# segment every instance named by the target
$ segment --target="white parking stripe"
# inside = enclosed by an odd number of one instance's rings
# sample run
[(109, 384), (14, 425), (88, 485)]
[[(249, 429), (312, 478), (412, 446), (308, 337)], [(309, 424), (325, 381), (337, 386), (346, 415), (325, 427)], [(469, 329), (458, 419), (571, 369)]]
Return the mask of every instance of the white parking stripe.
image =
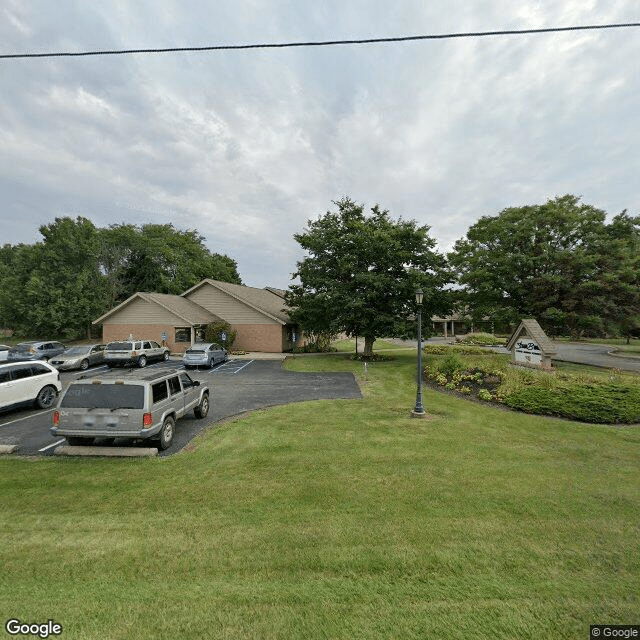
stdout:
[(22, 417), (9, 422), (4, 422), (0, 423), (0, 427), (6, 426), (9, 425), (25, 420), (33, 418), (36, 415), (40, 416), (41, 415), (45, 415), (50, 412), (54, 410), (53, 409), (49, 409), (51, 410), (40, 412), (42, 413), (37, 413)]
[(232, 373), (236, 374), (250, 364), (255, 360), (250, 360), (244, 365)]
[(38, 450), (38, 452), (43, 452), (60, 444), (66, 441), (66, 439), (62, 439), (52, 444)]

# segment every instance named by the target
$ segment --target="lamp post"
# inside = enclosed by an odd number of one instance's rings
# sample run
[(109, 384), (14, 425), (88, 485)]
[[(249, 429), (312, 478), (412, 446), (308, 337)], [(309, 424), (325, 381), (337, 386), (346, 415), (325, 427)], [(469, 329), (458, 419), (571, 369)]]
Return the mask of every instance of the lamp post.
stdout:
[(426, 415), (422, 400), (422, 358), (421, 335), (421, 310), (423, 298), (423, 291), (419, 289), (415, 292), (415, 297), (418, 309), (417, 316), (417, 330), (418, 340), (417, 347), (418, 351), (417, 380), (417, 394), (415, 407), (411, 414), (412, 417), (425, 417)]

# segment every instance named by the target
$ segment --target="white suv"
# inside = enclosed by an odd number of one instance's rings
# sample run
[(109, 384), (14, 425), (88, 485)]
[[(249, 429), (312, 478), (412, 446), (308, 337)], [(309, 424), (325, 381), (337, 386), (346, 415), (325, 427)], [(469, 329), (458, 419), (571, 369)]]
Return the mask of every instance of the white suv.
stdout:
[(4, 408), (21, 403), (34, 402), (41, 408), (49, 408), (54, 404), (62, 388), (59, 372), (45, 361), (32, 361), (31, 362), (9, 363), (0, 363), (0, 408)]

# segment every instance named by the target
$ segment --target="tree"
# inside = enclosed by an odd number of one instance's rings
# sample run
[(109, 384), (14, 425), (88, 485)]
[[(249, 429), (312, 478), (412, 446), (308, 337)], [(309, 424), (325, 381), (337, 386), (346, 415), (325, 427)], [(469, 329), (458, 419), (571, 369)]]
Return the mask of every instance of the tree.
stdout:
[(227, 256), (212, 253), (204, 246), (204, 238), (195, 230), (183, 231), (175, 229), (171, 224), (135, 225), (116, 225), (100, 230), (88, 219), (81, 217), (74, 219), (63, 217), (39, 228), (44, 240), (33, 245), (5, 245), (0, 248), (0, 327), (13, 329), (22, 335), (76, 337), (87, 333), (93, 320), (137, 291), (148, 291), (164, 293), (181, 293), (206, 277), (241, 284), (235, 261)]
[(391, 220), (389, 212), (375, 205), (367, 217), (362, 206), (346, 197), (334, 203), (338, 209), (308, 223), (304, 233), (295, 234), (294, 239), (310, 254), (297, 263), (297, 271), (293, 276), (300, 278), (300, 285), (291, 285), (285, 297), (292, 320), (305, 330), (317, 333), (345, 333), (351, 336), (363, 336), (365, 340), (364, 355), (371, 355), (375, 339), (382, 336), (397, 337), (412, 334), (415, 323), (415, 292), (419, 287), (424, 290), (423, 310), (428, 318), (431, 313), (444, 310), (445, 302), (440, 290), (449, 280), (444, 257), (434, 251), (435, 242), (428, 234), (429, 226), (419, 226), (415, 220)]
[[(497, 217), (484, 216), (468, 230), (466, 237), (457, 241), (448, 257), (451, 265), (457, 270), (458, 280), (466, 289), (475, 313), (488, 315), (502, 309), (503, 318), (515, 323), (524, 316), (535, 316), (551, 334), (568, 333), (573, 337), (604, 332), (607, 322), (617, 322), (617, 308), (625, 302), (625, 289), (616, 285), (625, 270), (632, 269), (630, 247), (619, 239), (620, 232), (605, 223), (606, 213), (590, 205), (582, 204), (576, 196), (566, 195), (548, 201), (544, 204), (504, 209)], [(627, 217), (620, 226), (637, 224)], [(615, 248), (615, 261), (609, 254)]]
[(236, 262), (227, 256), (211, 253), (204, 244), (204, 238), (195, 230), (182, 231), (174, 228), (172, 224), (147, 224), (140, 227), (132, 225), (114, 225), (103, 231), (103, 267), (110, 280), (112, 290), (115, 294), (114, 302), (121, 301), (138, 291), (149, 291), (159, 293), (179, 294), (206, 278), (241, 284)]

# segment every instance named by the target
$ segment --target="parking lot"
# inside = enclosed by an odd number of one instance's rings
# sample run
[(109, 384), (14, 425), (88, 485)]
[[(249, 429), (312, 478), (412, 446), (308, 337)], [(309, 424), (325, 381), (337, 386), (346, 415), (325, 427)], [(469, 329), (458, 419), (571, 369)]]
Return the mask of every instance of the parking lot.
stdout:
[[(285, 371), (280, 360), (246, 360), (236, 359), (219, 365), (211, 369), (189, 370), (189, 376), (209, 386), (211, 403), (209, 414), (206, 418), (196, 419), (192, 413), (178, 421), (172, 446), (159, 455), (170, 455), (180, 450), (204, 428), (225, 418), (253, 410), (270, 406), (310, 400), (341, 398), (361, 398), (361, 393), (352, 373), (302, 373)], [(15, 455), (52, 455), (58, 447), (67, 444), (63, 438), (54, 438), (48, 430), (51, 425), (53, 409), (41, 410), (29, 407), (0, 411), (0, 445), (16, 445)], [(155, 446), (149, 442), (132, 443), (126, 440), (115, 440), (108, 445), (126, 447), (137, 446), (142, 447)], [(87, 372), (61, 372), (63, 387)], [(172, 359), (169, 364), (175, 365), (177, 369), (183, 369), (180, 360)], [(107, 367), (96, 367), (88, 372), (98, 374)], [(157, 366), (166, 367), (166, 362), (158, 365), (148, 365), (147, 369)]]

